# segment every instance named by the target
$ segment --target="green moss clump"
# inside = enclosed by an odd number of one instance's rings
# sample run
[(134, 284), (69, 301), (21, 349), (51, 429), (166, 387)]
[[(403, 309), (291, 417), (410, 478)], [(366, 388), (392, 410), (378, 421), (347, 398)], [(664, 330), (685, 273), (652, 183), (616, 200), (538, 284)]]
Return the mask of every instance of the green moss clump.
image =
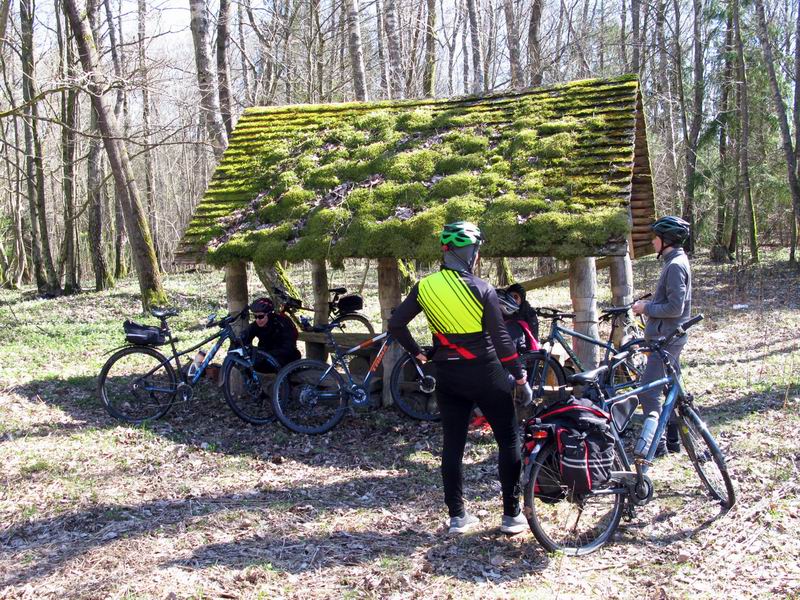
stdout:
[(335, 187), (339, 185), (340, 181), (336, 173), (336, 164), (329, 164), (311, 170), (304, 178), (304, 186), (312, 189), (321, 190)]
[(445, 155), (441, 156), (436, 165), (435, 170), (437, 174), (445, 175), (467, 170), (473, 170), (482, 169), (486, 164), (486, 158), (482, 154), (476, 153), (475, 154), (459, 155)]
[(268, 205), (259, 211), (259, 220), (264, 223), (276, 223), (288, 219), (295, 219), (301, 217), (308, 209), (308, 205), (316, 198), (314, 193), (299, 186), (294, 186), (288, 190), (275, 202)]
[(429, 179), (434, 173), (436, 166), (436, 160), (439, 156), (437, 152), (429, 149), (421, 149), (398, 153), (390, 163), (387, 170), (388, 178), (398, 181), (424, 181)]
[(463, 131), (455, 131), (446, 135), (444, 139), (457, 152), (463, 154), (470, 154), (485, 151), (489, 145), (489, 139), (488, 137)]
[(575, 131), (578, 127), (579, 123), (578, 120), (572, 117), (562, 117), (561, 119), (542, 122), (537, 128), (538, 133), (543, 136), (558, 133)]
[(364, 115), (360, 116), (355, 120), (354, 124), (358, 129), (376, 132), (382, 132), (394, 129), (396, 122), (396, 118), (393, 114), (386, 110), (373, 111)]
[(478, 181), (478, 177), (468, 172), (462, 172), (444, 177), (433, 185), (430, 190), (431, 195), (436, 198), (450, 198), (454, 196), (460, 196), (476, 190), (475, 189)]
[(417, 207), (423, 207), (428, 196), (428, 191), (424, 184), (418, 182), (402, 183), (388, 181), (375, 187), (373, 191), (376, 199), (389, 202), (398, 205)]
[(389, 143), (380, 141), (356, 149), (353, 153), (353, 158), (360, 160), (372, 160), (376, 159), (386, 152), (390, 150), (391, 146)]
[(544, 178), (542, 172), (534, 170), (526, 173), (518, 184), (517, 188), (520, 193), (529, 194), (538, 194), (544, 189)]
[(479, 176), (478, 183), (478, 191), (483, 198), (492, 197), (502, 192), (511, 191), (515, 186), (513, 182), (504, 177), (500, 174), (492, 171), (486, 171)]
[(403, 113), (397, 118), (397, 127), (399, 130), (412, 132), (430, 130), (433, 126), (433, 114), (430, 110), (422, 109), (416, 109), (411, 111)]
[(530, 151), (535, 155), (543, 159), (553, 159), (567, 156), (575, 145), (576, 137), (573, 133), (561, 132), (538, 140), (531, 146)]

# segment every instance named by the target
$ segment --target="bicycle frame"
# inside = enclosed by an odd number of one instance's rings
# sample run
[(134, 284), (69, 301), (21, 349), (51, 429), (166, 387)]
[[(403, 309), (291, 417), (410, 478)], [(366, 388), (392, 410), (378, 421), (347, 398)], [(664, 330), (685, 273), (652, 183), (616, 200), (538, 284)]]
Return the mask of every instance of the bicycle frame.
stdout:
[(543, 341), (550, 344), (546, 352), (548, 357), (552, 355), (552, 350), (555, 342), (558, 342), (566, 351), (569, 357), (580, 371), (586, 370), (571, 345), (562, 334), (565, 333), (571, 337), (579, 339), (596, 346), (604, 348), (605, 352), (603, 362), (607, 361), (616, 350), (612, 343), (603, 341), (559, 325), (558, 321), (554, 319), (551, 329), (551, 334)]

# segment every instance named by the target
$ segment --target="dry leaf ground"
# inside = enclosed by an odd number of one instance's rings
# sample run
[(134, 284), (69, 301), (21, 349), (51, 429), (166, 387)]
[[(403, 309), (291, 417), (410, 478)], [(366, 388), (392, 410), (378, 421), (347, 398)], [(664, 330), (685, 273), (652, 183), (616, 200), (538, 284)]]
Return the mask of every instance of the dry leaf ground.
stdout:
[[(349, 416), (336, 430), (322, 437), (294, 436), (276, 425), (258, 428), (241, 423), (229, 410), (217, 388), (207, 384), (192, 403), (175, 407), (165, 418), (147, 427), (122, 426), (109, 417), (96, 401), (95, 378), (108, 350), (121, 342), (121, 320), (139, 312), (133, 280), (109, 292), (54, 300), (33, 299), (26, 293), (0, 291), (0, 598), (363, 598), (558, 598), (795, 597), (800, 593), (800, 278), (773, 255), (760, 267), (715, 266), (702, 257), (696, 260), (695, 304), (708, 318), (693, 334), (684, 359), (688, 387), (697, 393), (702, 411), (727, 453), (740, 502), (723, 515), (704, 496), (684, 454), (660, 460), (655, 470), (656, 498), (621, 528), (613, 544), (585, 558), (571, 559), (545, 554), (529, 533), (509, 539), (499, 533), (500, 506), (493, 442), (477, 434), (470, 438), (466, 460), (468, 505), (483, 518), (476, 534), (455, 538), (446, 536), (437, 459), (441, 438), (437, 425), (413, 422), (387, 408)], [(169, 277), (169, 292), (183, 310), (174, 327), (181, 331), (221, 304), (224, 290), (219, 272)], [(532, 294), (534, 304), (567, 304), (569, 291), (563, 286)], [(649, 258), (636, 264), (637, 287), (651, 287), (659, 266)], [(330, 281), (357, 285), (361, 273), (337, 272)], [(368, 310), (377, 318), (376, 292), (370, 289)], [(294, 277), (306, 281), (309, 273), (297, 270)]]

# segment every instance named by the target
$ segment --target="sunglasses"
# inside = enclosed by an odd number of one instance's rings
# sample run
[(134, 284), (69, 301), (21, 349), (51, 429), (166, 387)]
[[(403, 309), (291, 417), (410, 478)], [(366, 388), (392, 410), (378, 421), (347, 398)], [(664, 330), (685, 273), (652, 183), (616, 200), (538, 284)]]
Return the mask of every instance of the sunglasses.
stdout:
[(267, 317), (269, 315), (265, 314), (255, 314), (254, 317), (256, 320), (260, 320)]

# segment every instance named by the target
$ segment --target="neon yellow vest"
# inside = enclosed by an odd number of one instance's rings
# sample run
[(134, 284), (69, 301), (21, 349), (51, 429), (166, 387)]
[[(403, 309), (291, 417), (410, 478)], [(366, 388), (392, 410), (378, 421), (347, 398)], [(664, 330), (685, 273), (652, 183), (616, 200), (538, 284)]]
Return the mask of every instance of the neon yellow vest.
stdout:
[(456, 272), (448, 269), (443, 269), (439, 272), (429, 275), (420, 281), (418, 292), (418, 301), (422, 307), (431, 329), (434, 333), (453, 334), (460, 334), (477, 333), (482, 331), (483, 306), (475, 297), (472, 291)]

